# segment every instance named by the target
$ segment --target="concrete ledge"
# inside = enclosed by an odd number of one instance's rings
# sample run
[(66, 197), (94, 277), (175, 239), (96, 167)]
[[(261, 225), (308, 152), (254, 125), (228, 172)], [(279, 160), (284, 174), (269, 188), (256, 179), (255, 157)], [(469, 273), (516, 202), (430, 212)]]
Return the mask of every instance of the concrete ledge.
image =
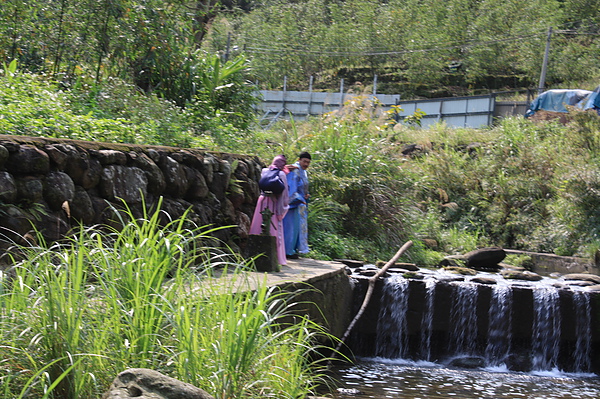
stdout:
[(342, 337), (354, 316), (352, 312), (353, 298), (353, 286), (346, 272), (345, 265), (339, 262), (333, 262), (302, 258), (294, 260), (288, 259), (288, 264), (282, 266), (279, 272), (248, 272), (236, 282), (236, 290), (252, 290), (265, 283), (270, 287), (278, 287), (286, 291), (295, 292), (293, 314), (300, 316), (308, 315), (310, 319), (325, 327), (329, 333), (338, 338)]
[(278, 286), (285, 290), (298, 292), (294, 301), (298, 303), (293, 313), (304, 316), (308, 315), (310, 319), (326, 327), (329, 333), (338, 338), (342, 337), (353, 317), (352, 311), (353, 297), (353, 287), (347, 274), (345, 265), (339, 262), (320, 261), (311, 259), (300, 258), (296, 260), (288, 260), (288, 264), (282, 267), (280, 272), (268, 273), (263, 273), (262, 277), (267, 279), (268, 286)]
[(505, 249), (505, 253), (512, 255), (526, 255), (531, 257), (533, 264), (533, 272), (540, 274), (560, 273), (560, 274), (583, 273), (588, 273), (600, 275), (600, 270), (593, 260), (586, 258), (562, 256), (551, 254)]

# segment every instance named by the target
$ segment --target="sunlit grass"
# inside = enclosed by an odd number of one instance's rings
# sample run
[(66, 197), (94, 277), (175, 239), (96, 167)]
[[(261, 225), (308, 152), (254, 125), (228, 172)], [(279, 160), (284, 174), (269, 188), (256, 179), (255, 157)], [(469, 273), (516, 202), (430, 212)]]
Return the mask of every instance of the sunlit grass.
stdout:
[(294, 315), (296, 323), (287, 324), (295, 304), (293, 294), (268, 288), (264, 281), (251, 291), (244, 281), (248, 264), (236, 255), (223, 252), (205, 243), (214, 241), (211, 228), (192, 226), (184, 217), (161, 224), (161, 210), (136, 220), (127, 209), (123, 214), (123, 226), (119, 230), (106, 227), (83, 228), (76, 234), (59, 243), (18, 249), (26, 255), (1, 277), (0, 314), (1, 342), (0, 387), (3, 397), (96, 398), (108, 389), (110, 383), (119, 372), (132, 367), (151, 368), (203, 388), (217, 398), (296, 398), (314, 392), (322, 377), (323, 368), (313, 361), (311, 355), (319, 346), (317, 338), (327, 335), (323, 328), (302, 316)]
[[(287, 151), (305, 149), (314, 155), (309, 173), (313, 206), (309, 205), (313, 226), (319, 226), (308, 235), (313, 255), (325, 258), (352, 257), (374, 261), (395, 249), (408, 239), (433, 238), (443, 245), (437, 248), (442, 252), (456, 252), (483, 245), (491, 245), (523, 250), (583, 255), (591, 252), (586, 248), (597, 240), (596, 216), (591, 193), (595, 192), (600, 143), (600, 119), (596, 113), (571, 111), (571, 124), (565, 126), (555, 121), (536, 122), (520, 117), (503, 118), (487, 129), (453, 128), (441, 122), (427, 128), (382, 122), (369, 108), (358, 103), (348, 105), (338, 112), (305, 121), (281, 122), (272, 131), (263, 133), (273, 150), (277, 145)], [(334, 215), (325, 213), (317, 200), (330, 204), (346, 211)], [(421, 145), (420, 150), (410, 154), (401, 153), (405, 145)], [(436, 221), (436, 233), (423, 223), (423, 217)], [(576, 170), (590, 170), (587, 174), (572, 178)], [(322, 222), (336, 219), (335, 224)]]
[(413, 143), (422, 145), (427, 148), (438, 147), (450, 147), (465, 146), (472, 143), (486, 143), (491, 141), (498, 137), (498, 130), (485, 128), (480, 129), (458, 128), (449, 126), (442, 122), (433, 125), (426, 129), (417, 128), (399, 124), (395, 126), (393, 136), (395, 141), (406, 143)]

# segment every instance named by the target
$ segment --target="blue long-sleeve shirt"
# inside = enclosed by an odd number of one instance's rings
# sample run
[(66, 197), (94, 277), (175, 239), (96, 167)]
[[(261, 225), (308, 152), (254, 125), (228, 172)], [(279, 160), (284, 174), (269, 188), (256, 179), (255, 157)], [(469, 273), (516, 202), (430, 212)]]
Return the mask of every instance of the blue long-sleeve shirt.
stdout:
[(306, 203), (306, 199), (308, 194), (308, 179), (306, 171), (300, 167), (299, 162), (296, 162), (297, 169), (292, 170), (287, 176), (288, 187), (289, 191), (289, 200), (290, 208), (295, 208), (301, 203)]

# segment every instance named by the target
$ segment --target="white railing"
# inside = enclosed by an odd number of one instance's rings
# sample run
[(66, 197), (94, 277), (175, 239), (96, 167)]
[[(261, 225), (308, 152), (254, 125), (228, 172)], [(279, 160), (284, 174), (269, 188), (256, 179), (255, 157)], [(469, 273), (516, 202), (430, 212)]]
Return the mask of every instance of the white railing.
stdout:
[[(400, 95), (375, 94), (376, 80), (375, 78), (373, 94), (365, 95), (372, 100), (376, 100), (381, 111), (391, 110), (393, 106), (399, 106), (398, 121), (402, 121), (406, 117), (420, 111), (424, 113), (421, 119), (421, 126), (425, 128), (441, 121), (452, 127), (460, 127), (477, 128), (491, 126), (495, 119), (515, 115), (524, 115), (530, 101), (496, 101), (497, 93), (477, 96), (441, 98), (400, 101)], [(288, 119), (292, 117), (297, 120), (303, 120), (311, 116), (323, 115), (341, 108), (346, 102), (358, 97), (366, 97), (362, 95), (344, 92), (344, 82), (342, 78), (339, 92), (312, 92), (312, 79), (307, 92), (297, 91), (287, 91), (284, 79), (284, 90), (262, 90), (256, 93), (262, 99), (256, 110), (261, 116), (262, 125), (268, 128), (278, 119)]]

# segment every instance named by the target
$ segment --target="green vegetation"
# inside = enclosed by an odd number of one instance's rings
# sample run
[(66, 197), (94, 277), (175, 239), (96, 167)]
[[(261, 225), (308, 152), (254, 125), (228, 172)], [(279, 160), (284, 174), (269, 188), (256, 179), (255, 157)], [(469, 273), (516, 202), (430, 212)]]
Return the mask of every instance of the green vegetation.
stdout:
[(333, 91), (339, 88), (339, 79), (344, 78), (347, 86), (370, 93), (374, 75), (378, 77), (377, 91), (381, 93), (428, 97), (487, 93), (492, 90), (537, 88), (549, 29), (553, 28), (546, 81), (547, 87), (594, 89), (598, 84), (600, 69), (597, 62), (600, 9), (598, 1), (554, 0), (509, 1), (435, 0), (202, 0), (198, 1), (164, 0), (109, 0), (97, 1), (75, 0), (46, 1), (38, 0), (4, 0), (0, 13), (0, 64), (17, 60), (24, 70), (45, 75), (68, 89), (85, 81), (92, 85), (118, 78), (134, 85), (146, 94), (155, 94), (182, 107), (193, 101), (211, 98), (202, 92), (211, 88), (200, 79), (218, 53), (222, 62), (242, 56), (252, 62), (252, 73), (243, 77), (265, 88), (281, 87), (286, 75), (288, 88), (308, 88), (310, 76), (314, 77), (313, 89)]
[[(181, 129), (194, 126), (199, 114), (162, 101), (158, 97), (141, 94), (131, 86), (112, 80), (86, 95), (84, 89), (60, 90), (41, 77), (7, 69), (0, 81), (0, 132), (105, 141), (204, 147), (216, 150), (256, 154), (267, 162), (278, 152), (292, 156), (307, 148), (315, 158), (310, 170), (312, 196), (309, 229), (313, 258), (351, 258), (372, 261), (389, 258), (408, 238), (416, 243), (406, 256), (423, 265), (436, 265), (443, 254), (464, 253), (481, 246), (497, 245), (515, 249), (594, 257), (600, 242), (597, 190), (599, 184), (600, 120), (596, 114), (572, 110), (568, 126), (553, 122), (536, 123), (519, 117), (506, 119), (487, 129), (454, 129), (441, 124), (427, 129), (395, 123), (365, 96), (351, 101), (340, 111), (302, 122), (282, 120), (267, 132), (254, 125), (245, 130), (226, 121), (234, 115), (207, 117), (206, 122), (220, 127), (200, 132), (197, 128)], [(406, 144), (416, 144), (419, 149), (410, 156), (401, 155)], [(229, 77), (233, 78), (243, 70), (232, 64), (236, 70)]]
[(325, 365), (313, 360), (326, 333), (305, 316), (295, 315), (293, 324), (288, 321), (294, 310), (294, 295), (261, 284), (254, 290), (239, 272), (248, 267), (246, 262), (231, 254), (219, 252), (205, 244), (211, 237), (211, 230), (190, 225), (185, 216), (164, 226), (159, 226), (160, 210), (136, 221), (128, 211), (123, 231), (85, 228), (61, 244), (21, 248), (25, 256), (10, 269), (0, 274), (0, 328), (2, 332), (0, 390), (5, 398), (99, 398), (118, 373), (130, 367), (144, 367), (158, 370), (202, 388), (217, 398), (297, 398), (312, 394), (322, 379)]
[[(407, 239), (416, 243), (408, 257), (419, 264), (434, 265), (440, 260), (436, 253), (454, 254), (466, 252), (487, 245), (565, 255), (592, 256), (598, 245), (597, 203), (598, 147), (593, 143), (600, 132), (600, 118), (593, 113), (572, 110), (572, 122), (565, 126), (555, 122), (536, 123), (522, 118), (509, 118), (488, 129), (454, 129), (441, 124), (426, 130), (403, 125), (391, 127), (365, 114), (366, 107), (349, 107), (344, 112), (300, 124), (281, 123), (274, 133), (284, 148), (310, 148), (316, 157), (311, 174), (312, 189), (315, 200), (311, 208), (311, 240), (316, 254), (332, 257), (352, 257), (373, 261), (386, 258)], [(403, 144), (419, 144), (421, 149), (410, 156), (402, 156)], [(294, 134), (287, 134), (292, 125)]]
[[(312, 258), (349, 258), (368, 261), (387, 260), (408, 239), (415, 243), (404, 259), (422, 266), (438, 266), (441, 257), (491, 245), (563, 255), (600, 256), (600, 116), (572, 110), (567, 125), (514, 118), (503, 119), (488, 129), (456, 129), (440, 124), (427, 129), (418, 128), (421, 114), (415, 113), (407, 124), (397, 124), (366, 97), (355, 99), (337, 112), (303, 121), (281, 121), (266, 132), (259, 127), (253, 110), (255, 81), (263, 88), (280, 87), (286, 75), (289, 89), (305, 89), (312, 75), (315, 89), (338, 90), (340, 77), (356, 92), (371, 93), (374, 74), (378, 76), (377, 92), (429, 97), (537, 87), (548, 29), (554, 27), (546, 86), (593, 89), (600, 80), (598, 61), (599, 1), (535, 0), (531, 2), (400, 0), (217, 1), (125, 0), (90, 2), (81, 0), (41, 1), (5, 0), (0, 10), (0, 134), (9, 134), (201, 148), (257, 155), (267, 163), (278, 152), (292, 157), (304, 149), (312, 152), (309, 233)], [(117, 373), (128, 367), (151, 367), (198, 386), (219, 398), (267, 397), (300, 398), (313, 392), (324, 370), (310, 360), (323, 329), (304, 317), (286, 325), (295, 299), (263, 287), (245, 294), (231, 295), (241, 281), (215, 279), (213, 270), (244, 270), (246, 261), (208, 246), (211, 231), (181, 219), (159, 227), (157, 212), (138, 220), (125, 214), (122, 231), (86, 228), (62, 242), (23, 248), (14, 268), (0, 274), (1, 388), (4, 397), (97, 397)], [(403, 154), (406, 145), (416, 145), (411, 154)]]
[(311, 0), (303, 1), (268, 0), (254, 3), (251, 11), (234, 16), (226, 14), (216, 19), (214, 32), (207, 37), (205, 46), (220, 51), (226, 51), (225, 35), (229, 35), (231, 43), (251, 55), (258, 80), (265, 88), (281, 87), (285, 75), (289, 87), (307, 89), (310, 75), (314, 77), (314, 87), (331, 91), (339, 87), (339, 79), (344, 77), (346, 85), (371, 94), (374, 74), (378, 77), (377, 92), (400, 95), (404, 98), (415, 96), (433, 97), (487, 93), (492, 90), (535, 88), (538, 84), (549, 29), (553, 27), (546, 83), (553, 87), (592, 89), (597, 86), (600, 70), (595, 55), (600, 44), (598, 37), (599, 5), (597, 0), (584, 2), (552, 0), (513, 1), (429, 0)]
[(197, 68), (203, 72), (198, 78), (204, 83), (187, 106), (183, 108), (156, 95), (144, 95), (133, 85), (116, 78), (109, 78), (98, 84), (81, 78), (68, 90), (45, 76), (18, 72), (16, 60), (3, 67), (0, 83), (0, 133), (11, 134), (101, 141), (167, 145), (185, 147), (217, 146), (238, 140), (241, 129), (246, 129), (254, 119), (253, 105), (257, 100), (242, 78), (241, 72), (247, 68), (246, 60), (241, 57), (233, 61), (222, 63), (217, 56), (208, 56), (197, 63)]

